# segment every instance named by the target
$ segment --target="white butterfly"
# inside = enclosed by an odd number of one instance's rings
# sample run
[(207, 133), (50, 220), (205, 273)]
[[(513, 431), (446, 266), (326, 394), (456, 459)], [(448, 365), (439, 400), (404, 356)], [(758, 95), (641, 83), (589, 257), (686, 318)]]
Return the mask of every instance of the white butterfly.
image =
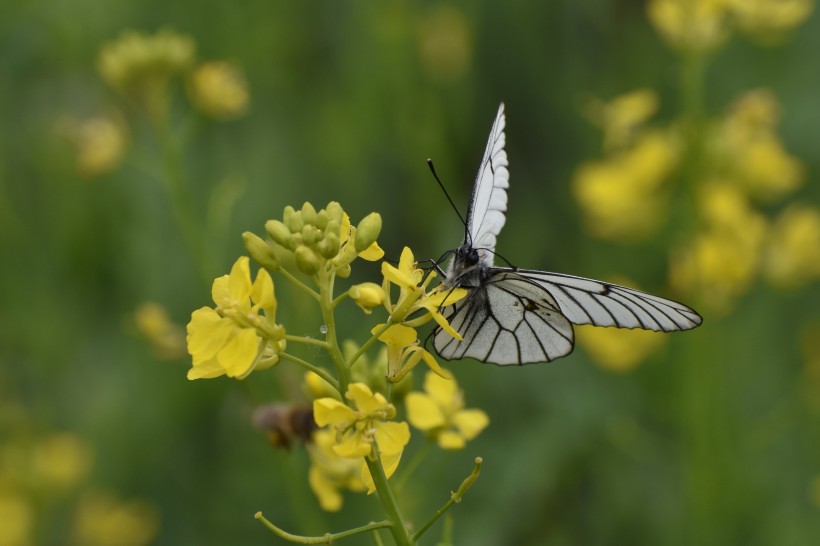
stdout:
[(473, 189), (466, 220), (464, 241), (455, 252), (445, 275), (445, 288), (463, 287), (471, 291), (467, 297), (446, 309), (445, 314), (451, 325), (463, 337), (460, 342), (439, 328), (434, 334), (434, 346), (440, 357), (449, 360), (467, 357), (501, 365), (547, 362), (569, 354), (574, 346), (573, 324), (633, 328), (666, 332), (691, 329), (701, 324), (702, 318), (692, 309), (679, 303), (636, 290), (604, 282), (564, 274), (505, 267), (494, 267), (493, 260), (497, 236), (504, 224), (509, 182), (508, 162), (505, 150), (505, 118), (503, 102), (499, 108)]

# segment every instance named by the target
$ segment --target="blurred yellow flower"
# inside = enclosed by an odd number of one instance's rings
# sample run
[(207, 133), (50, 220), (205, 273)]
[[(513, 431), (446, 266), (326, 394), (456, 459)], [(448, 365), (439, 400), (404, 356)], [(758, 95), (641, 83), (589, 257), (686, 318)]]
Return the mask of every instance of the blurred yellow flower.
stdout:
[(340, 490), (345, 489), (357, 492), (365, 491), (366, 487), (361, 478), (361, 465), (358, 460), (342, 457), (336, 454), (333, 448), (336, 444), (336, 432), (332, 429), (321, 429), (314, 432), (313, 437), (313, 442), (307, 446), (311, 464), (308, 474), (309, 485), (319, 501), (320, 505), (324, 510), (334, 512), (341, 509), (343, 500)]
[(726, 311), (737, 297), (747, 291), (759, 271), (761, 254), (768, 227), (765, 217), (751, 208), (747, 199), (736, 186), (718, 180), (703, 185), (700, 196), (699, 207), (705, 228), (686, 245), (677, 249), (671, 256), (670, 282), (678, 291), (699, 297), (703, 305), (719, 311)]
[(805, 21), (813, 10), (813, 0), (728, 0), (734, 17), (739, 28), (746, 33), (765, 42), (770, 42), (776, 40), (786, 33)]
[(86, 495), (80, 502), (75, 515), (73, 536), (75, 543), (85, 546), (144, 546), (154, 541), (159, 529), (159, 516), (156, 509), (146, 502), (138, 500), (125, 501), (107, 493), (97, 493)]
[(244, 75), (238, 66), (226, 61), (211, 61), (202, 64), (195, 69), (190, 79), (189, 94), (194, 105), (205, 115), (221, 120), (235, 119), (245, 114), (250, 102), (247, 82)]
[(93, 461), (93, 454), (91, 449), (86, 443), (76, 436), (68, 433), (55, 433), (40, 440), (33, 446), (32, 457), (32, 469), (36, 476), (45, 482), (47, 488), (68, 488), (76, 486), (84, 480), (90, 471)]
[(471, 61), (473, 46), (470, 26), (462, 10), (452, 5), (437, 5), (428, 10), (419, 21), (417, 43), (422, 68), (434, 79), (445, 82), (459, 81), (467, 72)]
[(0, 546), (25, 546), (34, 543), (33, 534), (35, 516), (34, 509), (28, 499), (12, 491), (0, 490), (0, 527)]
[(591, 121), (603, 129), (604, 135), (604, 150), (611, 150), (622, 147), (630, 143), (635, 135), (636, 129), (653, 116), (658, 109), (658, 97), (656, 91), (649, 89), (640, 89), (616, 97), (606, 102), (595, 100), (590, 103), (587, 108), (587, 114)]
[(314, 401), (314, 418), (319, 427), (331, 426), (337, 431), (337, 438), (333, 450), (338, 456), (358, 459), (372, 454), (375, 442), (380, 455), (394, 455), (402, 452), (410, 437), (409, 429), (406, 422), (390, 422), (396, 415), (395, 407), (391, 404), (379, 393), (373, 393), (364, 383), (353, 383), (349, 387), (345, 397), (352, 402), (356, 410), (333, 398), (322, 398)]
[(278, 363), (278, 354), (285, 349), (284, 328), (275, 323), (276, 302), (273, 282), (266, 270), (260, 268), (255, 281), (251, 283), (248, 257), (242, 256), (235, 262), (230, 274), (217, 278), (213, 283), (212, 296), (217, 308), (204, 307), (194, 312), (187, 328), (188, 350), (193, 359), (193, 366), (188, 373), (188, 379), (211, 378), (226, 374), (230, 377), (242, 379), (256, 369), (264, 369)]
[(768, 238), (764, 262), (764, 271), (767, 278), (774, 284), (785, 287), (801, 285), (820, 277), (820, 211), (813, 207), (801, 204), (792, 204), (775, 220)]
[(661, 35), (672, 47), (685, 51), (696, 51), (703, 52), (713, 49), (722, 43), (728, 35), (728, 0), (650, 0), (648, 7), (649, 19)]
[(661, 333), (639, 329), (627, 330), (612, 328), (602, 328), (587, 326), (575, 327), (577, 341), (600, 367), (613, 372), (628, 372), (636, 368), (665, 343), (667, 337)]
[(454, 379), (444, 379), (435, 374), (428, 372), (425, 377), (424, 386), (425, 393), (412, 392), (407, 395), (406, 400), (408, 420), (412, 426), (427, 433), (436, 440), (442, 449), (452, 450), (464, 448), (466, 442), (475, 438), (490, 423), (486, 413), (479, 409), (464, 409), (463, 393)]
[(679, 162), (680, 151), (677, 137), (673, 132), (656, 130), (647, 132), (639, 137), (631, 147), (614, 154), (601, 161), (588, 162), (580, 166), (573, 179), (573, 192), (585, 215), (585, 224), (589, 232), (598, 237), (613, 240), (646, 238), (656, 232), (666, 217), (667, 197), (664, 185)]
[(134, 319), (136, 328), (151, 344), (158, 358), (165, 359), (177, 359), (185, 354), (185, 337), (183, 329), (178, 325), (172, 322), (165, 308), (160, 304), (153, 302), (144, 302), (134, 311)]
[(726, 175), (736, 180), (754, 198), (768, 201), (777, 199), (797, 188), (803, 182), (804, 170), (802, 164), (784, 149), (782, 142), (775, 132), (779, 119), (779, 106), (775, 97), (767, 90), (755, 90), (746, 93), (734, 102), (716, 134), (711, 145), (719, 165), (726, 165)]
[(165, 28), (152, 35), (129, 31), (125, 31), (115, 40), (106, 44), (101, 50), (98, 60), (98, 70), (105, 81), (115, 89), (128, 92), (142, 92), (146, 86), (167, 83), (169, 77), (182, 71), (192, 64), (195, 56), (195, 45), (192, 39)]
[(123, 124), (110, 118), (101, 116), (96, 116), (79, 121), (72, 121), (67, 124), (67, 134), (75, 148), (77, 168), (81, 175), (91, 178), (109, 173), (117, 169), (121, 163), (126, 153), (128, 145), (128, 136)]

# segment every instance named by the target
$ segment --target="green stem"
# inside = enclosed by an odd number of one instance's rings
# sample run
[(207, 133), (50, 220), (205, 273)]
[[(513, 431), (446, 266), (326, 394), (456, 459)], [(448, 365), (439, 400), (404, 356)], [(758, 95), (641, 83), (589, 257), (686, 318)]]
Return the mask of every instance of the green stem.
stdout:
[[(334, 378), (325, 370), (308, 362), (290, 354), (282, 352), (278, 354), (281, 359), (288, 360), (317, 374), (335, 388), (339, 391), (339, 382)], [(344, 394), (341, 390), (340, 393)]]
[(324, 349), (328, 349), (329, 347), (328, 343), (324, 340), (320, 340), (306, 336), (301, 336), (293, 335), (285, 334), (285, 339), (290, 342), (302, 343), (316, 346), (320, 347)]
[(423, 525), (413, 534), (412, 539), (414, 541), (418, 540), (426, 530), (436, 522), (453, 504), (460, 503), (464, 495), (472, 486), (478, 478), (483, 460), (480, 456), (475, 459), (475, 465), (471, 473), (462, 483), (459, 487), (456, 492), (451, 493), (450, 499)]
[(327, 279), (327, 276), (332, 274), (326, 271), (319, 271), (320, 276), (319, 283), (320, 288), (319, 299), (324, 324), (327, 329), (326, 336), (327, 350), (337, 370), (338, 378), (338, 390), (343, 396), (347, 391), (350, 379), (350, 371), (341, 352), (338, 344), (335, 320), (332, 303), (333, 298), (332, 289), (332, 276)]
[(191, 199), (188, 193), (181, 157), (181, 152), (174, 140), (167, 115), (155, 115), (152, 124), (163, 158), (163, 179), (176, 224), (185, 245), (204, 286), (209, 286), (216, 268), (212, 260), (212, 256), (205, 251), (202, 229), (195, 220), (191, 207)]
[(288, 271), (283, 267), (280, 267), (277, 271), (280, 273), (292, 283), (300, 289), (309, 294), (313, 298), (318, 301), (320, 301), (320, 294), (315, 291), (306, 285)]
[[(427, 455), (434, 444), (433, 440), (428, 437), (424, 445), (418, 451), (413, 458), (405, 467), (399, 479), (395, 483), (395, 491), (402, 491), (408, 480), (413, 473)], [(392, 384), (388, 384), (388, 386), (392, 386)]]
[(394, 324), (390, 318), (388, 321), (372, 335), (370, 339), (367, 340), (351, 358), (347, 363), (347, 367), (351, 368), (360, 357), (378, 340), (378, 337)]
[(374, 522), (352, 529), (337, 533), (327, 533), (322, 536), (306, 536), (291, 534), (277, 527), (263, 516), (261, 512), (257, 512), (254, 517), (259, 520), (267, 527), (279, 537), (291, 542), (303, 544), (330, 544), (336, 540), (382, 528), (387, 528), (391, 526), (391, 521)]
[(397, 546), (411, 546), (415, 545), (415, 539), (411, 537), (403, 519), (391, 487), (385, 474), (379, 458), (377, 450), (374, 445), (375, 460), (365, 459), (367, 465), (374, 482), (380, 501), (391, 523), (389, 528)]

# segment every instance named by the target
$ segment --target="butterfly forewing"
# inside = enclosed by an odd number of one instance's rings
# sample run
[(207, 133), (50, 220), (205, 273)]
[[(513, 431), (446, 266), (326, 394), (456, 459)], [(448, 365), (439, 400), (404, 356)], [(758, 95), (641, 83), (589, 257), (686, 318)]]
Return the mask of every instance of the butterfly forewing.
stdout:
[(448, 319), (452, 327), (462, 335), (461, 342), (442, 330), (435, 332), (434, 345), (439, 355), (448, 360), (468, 357), (501, 365), (520, 364), (551, 361), (573, 351), (573, 327), (560, 311), (557, 303), (550, 293), (537, 284), (514, 272), (498, 269), (463, 302), (449, 308)]
[(579, 325), (590, 324), (597, 326), (612, 326), (622, 328), (636, 328), (664, 332), (692, 329), (702, 323), (702, 319), (699, 314), (692, 309), (680, 303), (637, 290), (605, 282), (568, 275), (531, 270), (516, 270), (519, 274), (537, 283), (554, 297), (562, 312), (571, 323)]
[(505, 121), (504, 106), (502, 102), (496, 116), (474, 186), (467, 216), (467, 240), (463, 241), (478, 250), (483, 264), (487, 266), (493, 266), (493, 253), (496, 243), (496, 238), (504, 225), (507, 205), (507, 190), (509, 183), (508, 162), (505, 148)]

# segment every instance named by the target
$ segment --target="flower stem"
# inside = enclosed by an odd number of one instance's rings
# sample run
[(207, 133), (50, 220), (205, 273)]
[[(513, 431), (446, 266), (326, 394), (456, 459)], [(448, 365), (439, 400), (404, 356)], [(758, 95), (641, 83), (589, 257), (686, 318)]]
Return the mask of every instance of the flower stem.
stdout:
[(411, 537), (403, 519), (391, 487), (384, 472), (384, 471), (377, 452), (375, 459), (365, 458), (366, 463), (373, 479), (382, 506), (391, 523), (389, 528), (397, 546), (411, 546), (415, 545), (415, 539)]
[(347, 363), (347, 367), (351, 368), (360, 357), (377, 341), (379, 336), (385, 332), (390, 326), (395, 325), (390, 318), (388, 321), (372, 335), (370, 339), (368, 339), (350, 359)]
[(283, 267), (279, 267), (278, 272), (279, 272), (292, 283), (300, 289), (309, 294), (313, 298), (318, 301), (320, 300), (320, 294), (315, 291), (306, 285), (288, 271)]
[(462, 483), (459, 487), (456, 492), (451, 493), (450, 499), (423, 525), (413, 534), (412, 539), (414, 541), (418, 540), (424, 532), (444, 514), (453, 504), (460, 503), (464, 495), (472, 486), (478, 478), (483, 460), (480, 456), (475, 459), (475, 465), (471, 473)]
[(290, 342), (302, 343), (306, 344), (313, 345), (326, 349), (330, 346), (328, 344), (325, 340), (320, 340), (306, 336), (301, 336), (286, 334), (285, 339)]
[(334, 533), (327, 533), (322, 536), (305, 536), (292, 534), (285, 531), (276, 526), (264, 517), (261, 512), (257, 512), (254, 517), (259, 520), (267, 527), (279, 537), (291, 542), (303, 544), (330, 544), (336, 540), (382, 528), (387, 528), (391, 526), (391, 522), (386, 520), (378, 522), (374, 522), (342, 532)]

